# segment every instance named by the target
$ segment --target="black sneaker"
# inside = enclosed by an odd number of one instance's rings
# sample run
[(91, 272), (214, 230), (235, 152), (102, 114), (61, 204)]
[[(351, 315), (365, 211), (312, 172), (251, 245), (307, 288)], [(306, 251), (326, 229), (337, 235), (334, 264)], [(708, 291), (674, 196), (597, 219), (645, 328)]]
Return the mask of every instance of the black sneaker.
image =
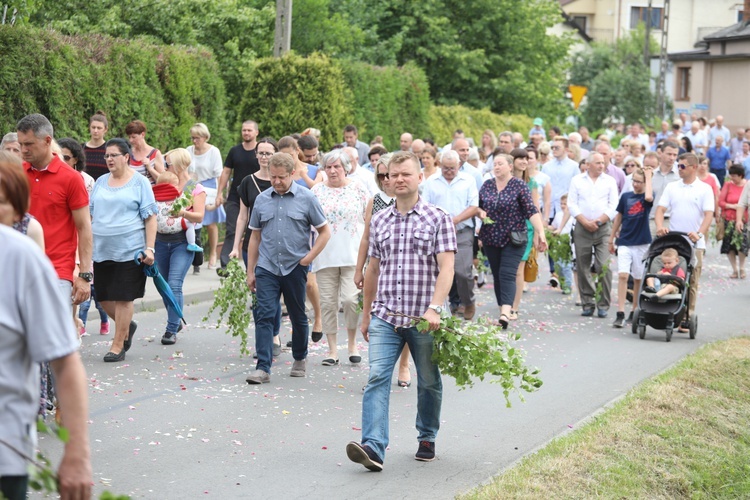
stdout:
[(616, 318), (613, 325), (616, 328), (623, 328), (625, 325), (625, 317), (624, 312), (617, 312)]
[(589, 307), (584, 307), (581, 315), (585, 317), (592, 317), (596, 309), (593, 307), (587, 306)]
[(354, 442), (349, 442), (346, 447), (347, 456), (352, 461), (360, 464), (369, 470), (379, 472), (383, 470), (383, 462), (369, 446)]
[(434, 460), (435, 456), (435, 443), (427, 441), (420, 441), (418, 450), (415, 456), (416, 460), (428, 462)]
[(626, 321), (628, 322), (626, 323), (632, 324), (634, 316), (634, 312), (631, 310)]
[(171, 345), (175, 344), (177, 339), (177, 335), (174, 333), (169, 332), (165, 332), (162, 338), (161, 339), (161, 344), (166, 345)]
[(200, 266), (193, 266), (193, 275), (199, 275), (200, 273)]

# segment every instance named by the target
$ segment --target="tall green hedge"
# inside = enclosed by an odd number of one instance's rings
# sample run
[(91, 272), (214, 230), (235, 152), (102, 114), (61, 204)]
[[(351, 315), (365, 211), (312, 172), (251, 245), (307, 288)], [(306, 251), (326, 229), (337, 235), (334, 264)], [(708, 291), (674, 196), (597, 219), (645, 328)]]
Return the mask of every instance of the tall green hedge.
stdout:
[(252, 119), (258, 122), (261, 133), (278, 138), (312, 127), (321, 130), (321, 149), (325, 150), (342, 141), (342, 130), (352, 119), (351, 109), (348, 102), (344, 79), (340, 68), (326, 56), (315, 54), (305, 58), (291, 52), (280, 58), (266, 58), (258, 60), (249, 71), (246, 89), (240, 108), (239, 117), (243, 119)]
[(125, 40), (95, 35), (66, 37), (52, 31), (7, 25), (0, 27), (0, 132), (14, 131), (16, 122), (27, 114), (38, 112), (48, 117), (55, 128), (56, 137), (71, 136), (82, 141), (88, 139), (88, 118), (99, 109), (107, 114), (110, 124), (108, 137), (123, 136), (126, 124), (136, 118), (145, 122), (148, 128), (147, 142), (164, 150), (190, 145), (189, 129), (197, 120), (206, 123), (212, 134), (211, 142), (225, 152), (232, 142), (226, 125), (226, 96), (216, 62), (208, 50), (169, 46), (158, 46), (137, 40)]
[(389, 149), (398, 149), (400, 135), (404, 132), (410, 132), (416, 137), (423, 137), (428, 134), (429, 86), (425, 72), (413, 63), (409, 63), (402, 67), (389, 66), (385, 67), (374, 66), (358, 62), (341, 61), (341, 65), (350, 93), (351, 104), (354, 115), (354, 122), (358, 127), (361, 140), (368, 142), (378, 135), (383, 137), (385, 146)]
[(504, 131), (521, 132), (525, 136), (533, 126), (533, 118), (522, 115), (502, 115), (494, 113), (488, 109), (478, 110), (459, 105), (452, 106), (431, 106), (429, 112), (429, 124), (430, 134), (439, 146), (451, 142), (453, 133), (457, 129), (462, 129), (467, 137), (472, 137), (477, 145), (481, 144), (481, 137), (485, 129), (491, 129), (497, 135)]

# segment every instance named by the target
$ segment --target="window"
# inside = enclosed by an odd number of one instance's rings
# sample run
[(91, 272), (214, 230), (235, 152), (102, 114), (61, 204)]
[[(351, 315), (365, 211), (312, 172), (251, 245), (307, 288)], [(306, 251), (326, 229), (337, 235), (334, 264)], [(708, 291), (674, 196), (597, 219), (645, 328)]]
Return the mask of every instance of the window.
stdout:
[[(630, 29), (636, 29), (639, 22), (647, 23), (648, 7), (631, 7)], [(661, 30), (663, 26), (663, 8), (659, 7), (651, 7), (651, 29)]]
[(579, 26), (581, 30), (585, 33), (587, 32), (587, 17), (585, 16), (572, 16), (573, 22)]
[(744, 18), (744, 10), (740, 9), (738, 9), (737, 12), (737, 17), (736, 22), (742, 22)]
[(675, 100), (684, 101), (689, 101), (691, 67), (678, 67), (677, 70), (677, 90)]

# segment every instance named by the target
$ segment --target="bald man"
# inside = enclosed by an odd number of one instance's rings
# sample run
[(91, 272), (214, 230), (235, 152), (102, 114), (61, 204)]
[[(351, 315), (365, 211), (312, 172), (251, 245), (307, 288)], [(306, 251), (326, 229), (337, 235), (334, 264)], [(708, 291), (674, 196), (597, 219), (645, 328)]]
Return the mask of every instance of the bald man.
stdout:
[(413, 141), (413, 136), (409, 133), (403, 133), (400, 137), (400, 150), (403, 151), (410, 151)]

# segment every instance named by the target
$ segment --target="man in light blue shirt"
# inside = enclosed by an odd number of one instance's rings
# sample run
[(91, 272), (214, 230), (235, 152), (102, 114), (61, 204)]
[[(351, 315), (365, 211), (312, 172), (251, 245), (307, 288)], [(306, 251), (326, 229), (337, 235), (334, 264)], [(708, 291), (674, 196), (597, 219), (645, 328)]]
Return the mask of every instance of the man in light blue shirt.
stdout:
[[(245, 380), (250, 384), (269, 383), (272, 360), (272, 348), (278, 302), (282, 293), (292, 325), (292, 350), (294, 361), (290, 375), (296, 377), (305, 377), (308, 336), (308, 320), (305, 310), (305, 298), (308, 267), (326, 245), (331, 235), (329, 226), (320, 204), (314, 194), (293, 181), (292, 175), (295, 169), (295, 161), (287, 154), (276, 152), (269, 161), (270, 179), (273, 187), (261, 193), (256, 199), (248, 227), (252, 232), (248, 248), (247, 283), (250, 289), (257, 294), (253, 315), (255, 323), (256, 349), (258, 360), (255, 370)], [(319, 231), (314, 246), (310, 248), (310, 225)]]
[(451, 215), (455, 226), (458, 246), (454, 264), (454, 286), (460, 303), (464, 305), (464, 317), (467, 321), (472, 319), (476, 311), (474, 295), (474, 282), (472, 273), (474, 229), (473, 218), (478, 212), (478, 190), (472, 177), (465, 173), (458, 170), (460, 158), (456, 151), (451, 150), (444, 153), (441, 162), (441, 173), (425, 181), (421, 197), (427, 202), (437, 206)]
[(726, 145), (730, 143), (731, 137), (731, 133), (728, 128), (723, 126), (723, 116), (719, 114), (716, 118), (716, 123), (709, 131), (709, 146), (714, 148), (716, 141), (716, 137), (720, 135), (723, 139), (723, 144)]
[(553, 144), (551, 148), (553, 159), (544, 164), (542, 171), (549, 176), (552, 190), (551, 202), (552, 206), (550, 212), (550, 224), (556, 212), (560, 210), (560, 199), (562, 195), (567, 193), (572, 179), (580, 172), (578, 164), (574, 161), (568, 158), (568, 142), (567, 138), (559, 136), (553, 139)]
[(470, 154), (471, 149), (468, 141), (464, 138), (461, 138), (454, 140), (451, 150), (457, 152), (459, 159), (459, 171), (467, 174), (475, 180), (477, 191), (480, 189), (484, 181), (483, 180), (482, 174), (479, 169), (468, 163), (468, 159)]

